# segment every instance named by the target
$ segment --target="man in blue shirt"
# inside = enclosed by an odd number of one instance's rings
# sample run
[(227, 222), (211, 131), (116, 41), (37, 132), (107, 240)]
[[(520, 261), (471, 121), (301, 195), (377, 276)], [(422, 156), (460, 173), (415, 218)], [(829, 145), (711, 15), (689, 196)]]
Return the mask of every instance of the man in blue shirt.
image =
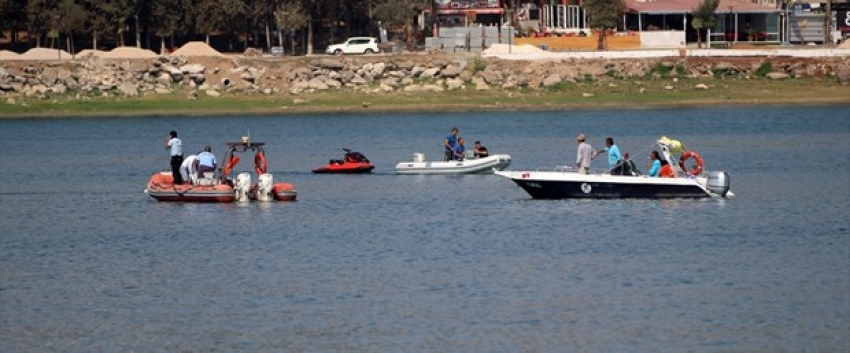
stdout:
[(198, 174), (199, 178), (203, 178), (205, 172), (214, 172), (217, 165), (215, 157), (211, 152), (211, 147), (207, 145), (204, 147), (203, 152), (199, 153), (197, 157), (198, 161)]
[(444, 161), (450, 161), (454, 159), (457, 146), (457, 135), (459, 132), (459, 128), (453, 127), (450, 132), (450, 134), (446, 136), (444, 143), (445, 150), (444, 157)]
[(622, 155), (618, 147), (616, 144), (614, 144), (613, 138), (609, 137), (606, 140), (606, 147), (598, 151), (599, 154), (604, 153), (608, 153), (608, 159), (609, 169), (612, 175), (623, 175), (622, 161), (621, 163)]

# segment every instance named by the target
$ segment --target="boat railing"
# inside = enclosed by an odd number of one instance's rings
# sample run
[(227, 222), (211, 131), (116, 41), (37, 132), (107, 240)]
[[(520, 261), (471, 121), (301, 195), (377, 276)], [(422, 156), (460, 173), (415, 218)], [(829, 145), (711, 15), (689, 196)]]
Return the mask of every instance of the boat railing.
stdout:
[(568, 173), (575, 173), (579, 171), (572, 166), (564, 165), (556, 165), (555, 167), (550, 170), (551, 169), (546, 169), (538, 168), (537, 171), (550, 171)]

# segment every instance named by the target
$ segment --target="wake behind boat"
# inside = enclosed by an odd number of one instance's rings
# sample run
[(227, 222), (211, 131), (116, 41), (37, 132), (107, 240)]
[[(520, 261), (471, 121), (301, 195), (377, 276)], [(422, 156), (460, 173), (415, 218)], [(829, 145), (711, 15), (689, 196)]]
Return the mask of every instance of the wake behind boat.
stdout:
[[(145, 192), (158, 201), (200, 202), (228, 202), (256, 200), (261, 201), (295, 201), (297, 194), (295, 186), (289, 183), (275, 183), (272, 174), (267, 174), (267, 164), (264, 151), (262, 147), (265, 143), (261, 142), (250, 142), (247, 138), (243, 138), (242, 142), (228, 142), (224, 160), (226, 161), (219, 178), (215, 178), (214, 172), (208, 172), (200, 177), (192, 175), (190, 183), (182, 184), (174, 184), (174, 179), (171, 172), (160, 172), (152, 175), (147, 184)], [(258, 177), (257, 183), (252, 183), (252, 174), (248, 172), (241, 172), (233, 179), (231, 174), (241, 158), (235, 153), (241, 153), (255, 150), (254, 169)]]
[(427, 161), (423, 153), (414, 153), (411, 161), (399, 162), (396, 166), (396, 170), (398, 174), (462, 174), (491, 173), (496, 170), (502, 170), (511, 164), (511, 157), (506, 154), (496, 154), (481, 158), (473, 158), (456, 161)]
[[(535, 199), (594, 198), (683, 198), (728, 197), (735, 196), (730, 190), (730, 180), (727, 173), (720, 171), (703, 172), (702, 158), (693, 151), (684, 151), (679, 142), (662, 137), (657, 143), (661, 150), (661, 158), (665, 158), (679, 177), (671, 178), (650, 177), (637, 175), (613, 175), (609, 173), (595, 174), (580, 174), (575, 170), (563, 168), (547, 171), (506, 171), (496, 172), (497, 175), (510, 179)], [(689, 170), (685, 165), (685, 161), (694, 156), (698, 164)], [(681, 157), (675, 162), (673, 157), (673, 153), (681, 153)]]

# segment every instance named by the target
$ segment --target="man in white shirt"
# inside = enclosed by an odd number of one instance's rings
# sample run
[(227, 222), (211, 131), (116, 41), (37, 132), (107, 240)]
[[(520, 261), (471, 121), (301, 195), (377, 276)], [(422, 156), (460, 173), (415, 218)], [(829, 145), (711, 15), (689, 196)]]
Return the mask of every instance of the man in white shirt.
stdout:
[(183, 161), (180, 167), (180, 174), (184, 181), (191, 180), (191, 177), (197, 173), (196, 168), (197, 168), (196, 164), (198, 160), (198, 155), (193, 154), (186, 157)]
[(165, 149), (170, 150), (170, 156), (171, 158), (170, 163), (172, 171), (173, 181), (174, 184), (183, 184), (183, 179), (180, 172), (180, 167), (183, 161), (182, 142), (177, 136), (177, 131), (170, 131), (170, 137), (166, 139), (165, 145)]
[(575, 167), (579, 169), (579, 174), (588, 174), (592, 159), (595, 157), (596, 153), (590, 144), (586, 143), (586, 139), (584, 134), (579, 134), (577, 137), (577, 141), (579, 144), (577, 151), (577, 155)]

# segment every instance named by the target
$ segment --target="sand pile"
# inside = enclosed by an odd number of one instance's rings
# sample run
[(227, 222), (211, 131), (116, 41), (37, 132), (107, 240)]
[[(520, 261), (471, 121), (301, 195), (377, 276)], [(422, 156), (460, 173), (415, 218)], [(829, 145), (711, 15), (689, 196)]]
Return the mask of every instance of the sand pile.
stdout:
[(38, 48), (33, 48), (20, 55), (20, 60), (32, 60), (36, 61), (41, 60), (67, 60), (72, 59), (72, 55), (66, 51), (58, 49)]
[(846, 39), (848, 40), (844, 40), (844, 42), (837, 46), (839, 47), (836, 48), (845, 49), (850, 49), (850, 39)]
[(115, 48), (108, 52), (102, 52), (99, 56), (105, 59), (144, 59), (157, 58), (158, 56), (156, 53), (150, 50), (133, 47), (128, 47), (119, 47)]
[(217, 57), (220, 56), (222, 57), (226, 55), (219, 52), (208, 45), (204, 42), (198, 41), (193, 41), (185, 44), (175, 51), (170, 54), (172, 56), (185, 56), (183, 57), (200, 56)]
[(494, 43), (491, 47), (483, 51), (482, 54), (487, 54), (491, 55), (496, 54), (506, 54), (510, 53), (517, 54), (536, 54), (545, 53), (545, 51), (535, 46), (527, 44), (521, 45), (495, 44)]
[(20, 55), (14, 52), (7, 50), (0, 50), (0, 60), (20, 60)]
[(95, 57), (101, 57), (105, 52), (100, 50), (94, 49), (85, 49), (76, 54), (78, 58)]

